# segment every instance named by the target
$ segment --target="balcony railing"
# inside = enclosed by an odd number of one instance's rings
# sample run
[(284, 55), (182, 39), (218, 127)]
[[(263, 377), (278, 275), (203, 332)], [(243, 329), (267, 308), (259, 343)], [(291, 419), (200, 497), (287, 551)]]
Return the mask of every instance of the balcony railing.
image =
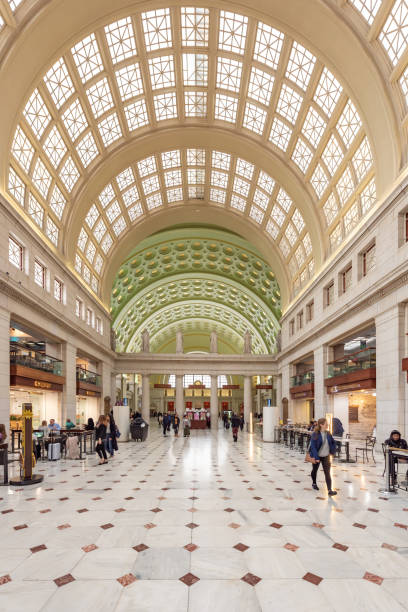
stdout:
[(101, 376), (94, 372), (88, 370), (80, 366), (76, 366), (76, 377), (77, 381), (78, 381), (97, 386), (101, 386)]
[(64, 376), (64, 362), (49, 356), (41, 352), (17, 345), (13, 343), (10, 346), (10, 365), (19, 365), (60, 376)]
[(364, 370), (376, 367), (376, 348), (364, 349), (353, 354), (347, 355), (328, 364), (328, 378), (330, 378), (343, 375), (360, 370)]
[(314, 371), (309, 371), (307, 372), (302, 373), (304, 374), (299, 374), (292, 377), (291, 378), (291, 387), (300, 386), (308, 384), (314, 383)]

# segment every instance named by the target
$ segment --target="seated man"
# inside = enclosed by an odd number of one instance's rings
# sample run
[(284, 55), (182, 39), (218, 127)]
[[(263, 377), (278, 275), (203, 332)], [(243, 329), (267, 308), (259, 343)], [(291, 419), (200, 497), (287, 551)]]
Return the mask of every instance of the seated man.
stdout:
[(67, 418), (66, 420), (66, 424), (65, 428), (67, 429), (71, 429), (75, 427), (75, 424), (70, 420), (72, 419)]
[[(402, 439), (399, 430), (393, 430), (390, 435), (390, 436), (385, 442), (386, 445), (393, 448), (399, 448), (407, 450), (408, 449), (408, 445), (405, 439)], [(393, 474), (393, 480), (396, 481), (396, 465), (399, 463), (404, 464), (408, 463), (408, 453), (407, 458), (399, 457), (394, 457)], [(406, 478), (405, 482), (408, 483), (408, 468), (406, 474)]]
[(50, 422), (48, 427), (50, 431), (60, 431), (61, 428), (59, 424), (55, 422), (55, 419), (50, 419)]

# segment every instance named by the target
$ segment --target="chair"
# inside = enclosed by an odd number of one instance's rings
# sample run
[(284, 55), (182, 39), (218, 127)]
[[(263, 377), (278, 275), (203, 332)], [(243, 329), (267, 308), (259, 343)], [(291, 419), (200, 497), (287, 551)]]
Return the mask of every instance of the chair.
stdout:
[(372, 436), (367, 436), (366, 439), (365, 443), (365, 447), (358, 447), (354, 450), (356, 450), (356, 461), (357, 463), (359, 453), (362, 453), (363, 463), (365, 463), (365, 458), (369, 463), (368, 454), (370, 451), (372, 458), (375, 464), (374, 451), (374, 450), (376, 439), (376, 438)]

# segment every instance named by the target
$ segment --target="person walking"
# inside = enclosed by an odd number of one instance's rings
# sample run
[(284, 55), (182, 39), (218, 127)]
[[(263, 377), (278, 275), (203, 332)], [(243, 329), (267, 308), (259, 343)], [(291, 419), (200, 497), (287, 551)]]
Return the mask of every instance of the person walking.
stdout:
[(178, 437), (180, 424), (180, 419), (177, 413), (174, 416), (173, 425), (175, 437)]
[(104, 415), (100, 415), (96, 426), (95, 433), (96, 447), (96, 451), (100, 459), (99, 465), (108, 463), (107, 457), (105, 449), (105, 444), (107, 428), (107, 417)]
[(89, 419), (88, 417), (87, 425), (85, 425), (85, 430), (88, 431), (92, 431), (96, 428), (95, 427), (94, 421), (92, 417), (90, 417)]
[(234, 442), (237, 442), (238, 436), (238, 429), (240, 426), (241, 418), (233, 413), (231, 420), (232, 431), (233, 437)]
[(244, 415), (242, 414), (240, 418), (240, 424), (239, 424), (241, 432), (243, 431), (244, 425)]
[(311, 436), (309, 452), (312, 459), (313, 465), (311, 474), (313, 490), (319, 490), (316, 481), (317, 474), (320, 464), (322, 464), (329, 496), (337, 495), (336, 491), (332, 490), (332, 481), (330, 471), (331, 463), (330, 456), (335, 454), (336, 447), (335, 442), (331, 434), (328, 430), (328, 424), (325, 418), (320, 418), (317, 422), (315, 429)]
[(163, 416), (162, 424), (163, 428), (163, 436), (166, 436), (166, 434), (168, 426), (168, 421), (170, 421), (170, 418), (166, 412)]
[(187, 415), (186, 413), (183, 418), (183, 431), (184, 437), (189, 437), (190, 435), (190, 420)]

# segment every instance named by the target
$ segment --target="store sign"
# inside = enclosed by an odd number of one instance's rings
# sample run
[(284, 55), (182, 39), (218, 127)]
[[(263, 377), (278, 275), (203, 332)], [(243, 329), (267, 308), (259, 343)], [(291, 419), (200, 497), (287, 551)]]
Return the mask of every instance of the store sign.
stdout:
[(346, 392), (356, 391), (364, 389), (376, 389), (376, 380), (365, 380), (360, 383), (359, 382), (327, 387), (327, 393), (332, 394)]
[(166, 384), (159, 383), (155, 384), (154, 383), (154, 388), (159, 389), (170, 389), (172, 388), (170, 384)]
[(205, 385), (201, 384), (193, 384), (188, 386), (189, 389), (205, 389), (206, 387)]
[(52, 384), (47, 382), (35, 380), (34, 383), (34, 387), (40, 388), (43, 389), (50, 389), (52, 388)]
[(274, 388), (272, 384), (268, 385), (269, 384), (258, 384), (260, 385), (256, 385), (256, 390), (272, 390)]
[(77, 390), (77, 395), (81, 396), (92, 397), (100, 397), (101, 395), (101, 393), (97, 391), (87, 390), (89, 389), (84, 389), (80, 387), (78, 387)]
[(233, 390), (240, 389), (240, 385), (234, 385), (230, 384), (232, 385), (223, 385), (222, 388), (223, 389)]
[(10, 387), (26, 387), (35, 388), (39, 390), (63, 391), (63, 385), (61, 384), (33, 379), (11, 374), (10, 377)]
[(186, 408), (192, 408), (192, 402), (190, 401), (186, 401)]

